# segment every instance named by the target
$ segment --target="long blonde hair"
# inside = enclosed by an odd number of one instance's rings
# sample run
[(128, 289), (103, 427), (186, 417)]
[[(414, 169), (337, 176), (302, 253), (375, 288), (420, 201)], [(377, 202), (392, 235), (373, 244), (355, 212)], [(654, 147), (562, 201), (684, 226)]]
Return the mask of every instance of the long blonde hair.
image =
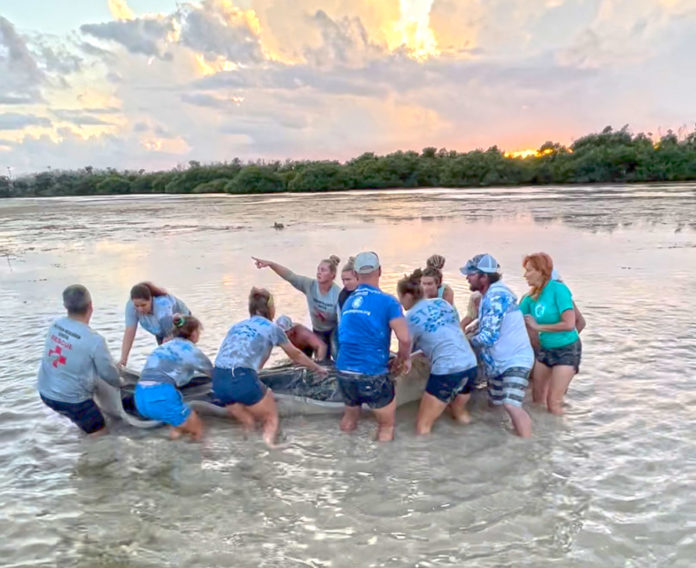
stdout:
[(273, 307), (273, 295), (266, 289), (262, 288), (252, 287), (249, 296), (248, 308), (250, 316), (258, 315), (266, 318), (270, 320), (271, 318)]

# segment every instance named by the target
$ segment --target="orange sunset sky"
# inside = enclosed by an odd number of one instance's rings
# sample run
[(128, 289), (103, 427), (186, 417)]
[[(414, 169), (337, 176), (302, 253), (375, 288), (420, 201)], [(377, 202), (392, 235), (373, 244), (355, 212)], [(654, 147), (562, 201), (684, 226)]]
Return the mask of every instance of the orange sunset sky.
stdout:
[(168, 168), (194, 160), (206, 162), (234, 159), (347, 159), (369, 150), (378, 153), (435, 146), (464, 151), (496, 144), (507, 152), (537, 147), (547, 140), (570, 144), (575, 138), (608, 125), (655, 133), (693, 129), (696, 118), (696, 0), (207, 0), (186, 2), (169, 0), (0, 0), (0, 174), (87, 166), (144, 169)]

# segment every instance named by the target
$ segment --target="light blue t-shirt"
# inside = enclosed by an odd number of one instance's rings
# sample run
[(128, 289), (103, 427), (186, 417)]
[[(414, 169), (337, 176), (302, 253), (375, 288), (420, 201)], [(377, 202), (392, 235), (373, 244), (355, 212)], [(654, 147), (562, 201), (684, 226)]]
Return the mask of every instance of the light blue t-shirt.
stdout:
[(139, 323), (142, 327), (155, 336), (164, 337), (168, 336), (171, 332), (173, 328), (173, 323), (172, 318), (173, 314), (178, 313), (185, 315), (190, 315), (190, 311), (182, 301), (169, 294), (159, 296), (152, 297), (152, 311), (148, 314), (140, 314), (136, 309), (131, 299), (127, 302), (125, 310), (125, 321), (126, 327), (133, 327)]
[(38, 375), (38, 390), (44, 397), (56, 401), (70, 403), (80, 403), (92, 398), (98, 377), (117, 387), (120, 386), (119, 373), (103, 337), (86, 324), (64, 316), (56, 320), (51, 324), (45, 342)]
[(144, 381), (173, 384), (178, 387), (186, 385), (194, 376), (202, 374), (210, 376), (212, 372), (212, 364), (209, 358), (193, 343), (189, 340), (181, 338), (174, 338), (156, 348), (148, 357), (140, 376), (140, 382)]
[(248, 368), (258, 371), (270, 354), (273, 347), (285, 344), (289, 341), (284, 331), (275, 323), (261, 316), (253, 316), (248, 319), (233, 325), (229, 330), (219, 350), (215, 363), (216, 367), (225, 369)]
[(445, 299), (423, 299), (416, 303), (406, 314), (406, 318), (414, 350), (421, 349), (431, 362), (431, 374), (442, 375), (460, 372), (476, 366), (476, 357), (459, 324), (459, 319), (456, 311)]
[[(531, 314), (538, 323), (543, 325), (559, 323), (562, 319), (561, 314), (565, 311), (574, 309), (571, 292), (567, 286), (559, 281), (551, 280), (544, 286), (537, 300), (528, 295), (523, 298), (520, 304), (520, 309), (523, 314)], [(539, 342), (543, 348), (548, 349), (563, 347), (571, 344), (579, 339), (578, 331), (574, 329), (570, 331), (548, 332), (539, 332)]]
[(346, 301), (342, 310), (338, 332), (339, 338), (339, 351), (336, 366), (339, 370), (371, 375), (380, 375), (388, 372), (389, 349), (391, 334), (390, 321), (403, 316), (400, 304), (394, 297), (381, 291), (377, 288), (366, 284), (360, 284)]

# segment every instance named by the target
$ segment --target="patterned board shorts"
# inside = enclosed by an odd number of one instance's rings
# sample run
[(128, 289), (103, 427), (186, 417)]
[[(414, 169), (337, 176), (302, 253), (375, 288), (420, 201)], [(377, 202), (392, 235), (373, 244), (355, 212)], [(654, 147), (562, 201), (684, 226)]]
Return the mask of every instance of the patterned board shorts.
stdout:
[(579, 372), (579, 366), (581, 361), (582, 347), (580, 339), (569, 345), (557, 348), (547, 349), (540, 347), (537, 352), (536, 357), (537, 361), (549, 367), (562, 365), (574, 367), (576, 373)]
[(491, 402), (495, 405), (500, 405), (507, 404), (521, 408), (524, 398), (526, 389), (528, 385), (531, 369), (524, 367), (512, 367), (504, 370), (501, 374), (488, 379), (488, 391)]

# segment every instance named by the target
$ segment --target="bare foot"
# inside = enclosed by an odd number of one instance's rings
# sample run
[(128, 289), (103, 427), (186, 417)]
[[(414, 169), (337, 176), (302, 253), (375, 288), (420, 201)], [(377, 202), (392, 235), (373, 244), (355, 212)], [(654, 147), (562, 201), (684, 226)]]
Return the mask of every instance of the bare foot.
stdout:
[(344, 416), (340, 423), (340, 427), (341, 431), (346, 432), (350, 432), (354, 431), (357, 427), (357, 420)]
[(388, 442), (393, 441), (394, 437), (394, 427), (392, 426), (388, 427), (380, 427), (378, 428), (376, 440), (380, 442)]

